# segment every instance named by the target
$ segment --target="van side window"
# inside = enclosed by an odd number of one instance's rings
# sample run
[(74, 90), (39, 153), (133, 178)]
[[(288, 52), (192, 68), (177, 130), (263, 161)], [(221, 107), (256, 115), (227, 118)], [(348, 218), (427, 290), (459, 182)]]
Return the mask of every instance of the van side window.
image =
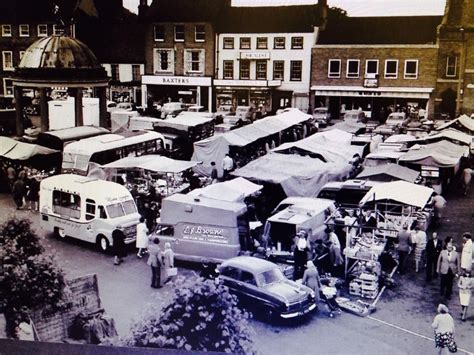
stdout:
[(106, 212), (104, 207), (100, 205), (99, 207), (98, 205), (99, 214), (99, 218), (103, 219), (107, 219), (107, 217)]
[(74, 194), (62, 191), (53, 190), (53, 212), (65, 217), (68, 217), (76, 219), (80, 219), (81, 213), (81, 199), (79, 195)]
[(95, 218), (96, 210), (96, 206), (95, 201), (90, 199), (86, 199), (86, 211), (85, 216), (86, 220), (92, 220)]
[(174, 234), (174, 229), (172, 226), (166, 225), (158, 225), (155, 231), (158, 234), (164, 236), (173, 236)]

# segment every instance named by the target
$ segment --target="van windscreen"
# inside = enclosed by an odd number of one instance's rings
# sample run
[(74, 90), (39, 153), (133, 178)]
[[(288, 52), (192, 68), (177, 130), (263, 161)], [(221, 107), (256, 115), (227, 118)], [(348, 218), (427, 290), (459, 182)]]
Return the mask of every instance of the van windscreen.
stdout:
[(117, 203), (111, 204), (106, 206), (107, 212), (108, 215), (111, 219), (120, 217), (131, 214), (136, 212), (136, 208), (135, 204), (132, 199), (127, 201), (122, 202), (124, 203)]

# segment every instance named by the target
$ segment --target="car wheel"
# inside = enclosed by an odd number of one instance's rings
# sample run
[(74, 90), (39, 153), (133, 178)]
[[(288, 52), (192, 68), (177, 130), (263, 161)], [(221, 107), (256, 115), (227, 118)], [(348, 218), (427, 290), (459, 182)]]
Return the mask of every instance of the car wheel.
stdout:
[(54, 236), (61, 239), (65, 239), (66, 238), (66, 234), (64, 230), (64, 229), (58, 227), (54, 227)]
[(109, 249), (109, 242), (107, 238), (103, 235), (99, 235), (97, 238), (97, 245), (100, 251), (104, 252), (105, 254)]

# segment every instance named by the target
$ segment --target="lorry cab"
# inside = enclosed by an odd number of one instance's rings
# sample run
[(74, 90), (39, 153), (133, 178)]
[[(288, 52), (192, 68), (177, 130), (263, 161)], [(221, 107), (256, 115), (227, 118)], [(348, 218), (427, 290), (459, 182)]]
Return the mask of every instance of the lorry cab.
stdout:
[(61, 238), (70, 237), (97, 244), (100, 250), (106, 252), (113, 243), (112, 238), (113, 231), (119, 229), (126, 235), (125, 244), (135, 243), (136, 235), (136, 229), (140, 216), (134, 201), (129, 191), (122, 185), (112, 182), (71, 174), (62, 174), (47, 178), (41, 181), (40, 188), (40, 201), (41, 225), (43, 229)]
[(219, 263), (225, 260), (239, 255), (240, 251), (244, 249), (250, 234), (250, 230), (246, 205), (243, 203), (222, 201), (218, 200), (181, 194), (175, 194), (163, 199), (160, 220), (153, 234), (163, 242), (170, 242), (177, 259), (195, 262), (201, 262), (205, 259), (215, 263)]

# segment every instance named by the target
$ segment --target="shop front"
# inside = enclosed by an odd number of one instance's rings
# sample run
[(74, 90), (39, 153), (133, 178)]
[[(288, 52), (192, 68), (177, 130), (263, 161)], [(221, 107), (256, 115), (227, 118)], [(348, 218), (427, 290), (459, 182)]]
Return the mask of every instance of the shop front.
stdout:
[(117, 103), (124, 102), (135, 102), (138, 106), (142, 101), (141, 89), (140, 86), (115, 85), (114, 85), (110, 85), (108, 99)]
[(362, 108), (363, 111), (370, 112), (372, 119), (382, 122), (392, 110), (396, 111), (408, 107), (416, 107), (429, 110), (427, 112), (433, 112), (427, 107), (431, 105), (430, 96), (435, 88), (413, 87), (375, 87), (375, 88), (360, 86), (312, 86), (311, 90), (314, 95), (314, 107), (329, 107), (332, 117), (339, 117), (346, 110), (350, 110)]
[(203, 106), (210, 111), (212, 110), (212, 78), (210, 77), (171, 76), (145, 75), (142, 78), (142, 106), (147, 107), (153, 103), (180, 102), (188, 104), (193, 104)]
[(240, 106), (251, 106), (255, 108), (262, 107), (264, 112), (269, 112), (273, 111), (273, 106), (274, 96), (277, 91), (275, 89), (281, 85), (281, 80), (214, 80), (214, 83), (216, 91), (216, 106), (218, 110), (221, 105), (231, 105), (235, 107)]

